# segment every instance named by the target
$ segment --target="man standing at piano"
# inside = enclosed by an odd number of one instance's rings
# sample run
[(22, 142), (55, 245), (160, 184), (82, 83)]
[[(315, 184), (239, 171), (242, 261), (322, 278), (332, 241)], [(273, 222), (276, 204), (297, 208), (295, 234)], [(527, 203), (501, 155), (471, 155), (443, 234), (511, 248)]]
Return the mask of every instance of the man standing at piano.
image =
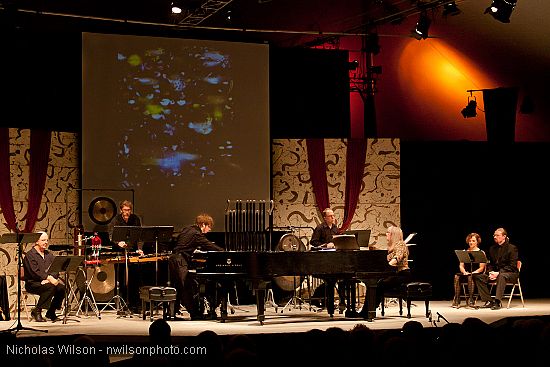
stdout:
[[(177, 238), (177, 242), (169, 259), (170, 279), (172, 279), (177, 292), (176, 305), (176, 313), (182, 304), (190, 315), (192, 320), (202, 319), (199, 309), (199, 305), (196, 299), (198, 296), (194, 286), (194, 282), (189, 275), (189, 266), (193, 254), (195, 250), (210, 251), (223, 251), (225, 250), (207, 239), (206, 233), (210, 232), (213, 226), (213, 219), (210, 215), (202, 213), (195, 218), (195, 224), (184, 228)], [(176, 315), (171, 315), (174, 319)]]
[[(332, 241), (333, 236), (339, 234), (339, 230), (336, 224), (336, 220), (332, 209), (327, 208), (322, 211), (323, 217), (323, 222), (321, 223), (315, 228), (310, 241), (311, 249), (314, 250), (319, 250), (325, 248), (334, 248), (334, 244)], [(338, 283), (339, 308), (340, 314), (346, 310), (345, 298), (345, 282), (342, 281)]]

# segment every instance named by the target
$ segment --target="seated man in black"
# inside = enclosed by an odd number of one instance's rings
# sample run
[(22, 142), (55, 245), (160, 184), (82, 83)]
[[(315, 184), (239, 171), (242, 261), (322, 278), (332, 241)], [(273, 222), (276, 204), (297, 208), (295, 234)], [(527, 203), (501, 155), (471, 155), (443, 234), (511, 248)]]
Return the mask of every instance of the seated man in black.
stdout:
[(178, 238), (175, 246), (169, 259), (170, 279), (172, 279), (177, 292), (176, 305), (176, 312), (182, 304), (190, 315), (192, 320), (201, 319), (198, 302), (194, 302), (196, 297), (193, 281), (189, 276), (189, 266), (193, 253), (197, 249), (205, 251), (224, 251), (224, 249), (218, 246), (206, 238), (205, 234), (209, 232), (213, 225), (213, 220), (211, 216), (207, 214), (199, 214), (195, 220), (195, 224), (184, 228)]
[(56, 309), (60, 309), (65, 295), (65, 286), (59, 278), (57, 273), (49, 273), (48, 269), (53, 262), (55, 257), (51, 252), (47, 250), (49, 237), (45, 232), (41, 232), (42, 234), (31, 250), (28, 251), (23, 261), (24, 268), (25, 288), (29, 293), (36, 294), (40, 296), (35, 308), (31, 312), (31, 317), (38, 322), (42, 322), (46, 321), (42, 315), (42, 309), (48, 307), (48, 311), (46, 313), (46, 317), (53, 321), (59, 320), (55, 313)]
[[(311, 249), (314, 250), (318, 250), (324, 248), (334, 248), (334, 244), (332, 241), (333, 236), (339, 234), (339, 229), (336, 224), (336, 220), (332, 209), (327, 208), (322, 211), (323, 217), (323, 222), (321, 223), (315, 228), (310, 241)], [(339, 308), (340, 314), (346, 310), (346, 288), (351, 289), (351, 285), (344, 281), (338, 282)], [(351, 312), (355, 310), (348, 310)]]

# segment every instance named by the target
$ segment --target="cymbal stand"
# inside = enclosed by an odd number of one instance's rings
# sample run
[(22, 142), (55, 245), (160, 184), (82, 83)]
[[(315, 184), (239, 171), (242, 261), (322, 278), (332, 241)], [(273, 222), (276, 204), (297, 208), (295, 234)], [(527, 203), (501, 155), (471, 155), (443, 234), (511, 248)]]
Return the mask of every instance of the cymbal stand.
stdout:
[(274, 307), (276, 314), (278, 311), (278, 305), (274, 300), (273, 288), (268, 288), (266, 293), (265, 306), (266, 307)]
[(81, 270), (84, 271), (86, 279), (85, 282), (85, 291), (83, 296), (80, 302), (76, 315), (78, 317), (80, 312), (82, 311), (82, 307), (85, 306), (85, 316), (88, 316), (88, 310), (91, 309), (95, 314), (98, 319), (101, 319), (101, 315), (94, 297), (93, 292), (90, 286), (95, 274), (95, 270), (89, 280), (87, 278), (87, 273), (84, 268)]
[(69, 276), (68, 271), (65, 271), (64, 276), (64, 280), (65, 284), (69, 289), (69, 290), (65, 292), (64, 302), (63, 315), (62, 324), (66, 324), (68, 320), (79, 322), (81, 320), (69, 319), (69, 314), (72, 308), (72, 302), (71, 295), (76, 298), (76, 295), (73, 286), (69, 280)]
[[(228, 291), (227, 300), (227, 306), (232, 314), (236, 314), (235, 313), (236, 310), (245, 312), (249, 312), (249, 310), (247, 310), (234, 306), (236, 305), (231, 304), (231, 298), (229, 293)], [(237, 287), (236, 282), (233, 282), (233, 288), (235, 292), (235, 300), (237, 305), (239, 305)]]
[[(124, 317), (132, 317), (132, 313), (123, 297), (120, 294), (119, 273), (119, 269), (115, 267), (115, 275), (116, 293), (107, 303), (102, 309), (101, 312), (103, 312), (107, 307), (111, 307), (113, 309), (117, 311), (117, 318)], [(127, 283), (128, 269), (127, 271), (128, 260), (127, 249), (125, 247), (125, 284), (127, 290), (128, 282)], [(113, 301), (115, 305), (113, 308)]]
[[(300, 286), (298, 287), (297, 288), (296, 281), (296, 276), (294, 276), (293, 279), (294, 286), (294, 290), (293, 295), (281, 310), (282, 314), (286, 308), (289, 307), (297, 308), (302, 309), (302, 305), (304, 305), (307, 303), (304, 299), (299, 296), (300, 292), (302, 289), (302, 282), (300, 282)], [(301, 280), (301, 275), (297, 277)]]

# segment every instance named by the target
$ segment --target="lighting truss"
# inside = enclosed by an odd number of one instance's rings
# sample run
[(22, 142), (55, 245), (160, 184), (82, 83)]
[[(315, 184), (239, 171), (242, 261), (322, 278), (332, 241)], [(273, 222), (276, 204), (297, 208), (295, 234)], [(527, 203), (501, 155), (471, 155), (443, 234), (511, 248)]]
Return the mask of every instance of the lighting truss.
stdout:
[(178, 23), (179, 25), (195, 26), (199, 25), (203, 21), (216, 13), (232, 2), (234, 0), (208, 0), (202, 4), (199, 8), (190, 12), (183, 17)]

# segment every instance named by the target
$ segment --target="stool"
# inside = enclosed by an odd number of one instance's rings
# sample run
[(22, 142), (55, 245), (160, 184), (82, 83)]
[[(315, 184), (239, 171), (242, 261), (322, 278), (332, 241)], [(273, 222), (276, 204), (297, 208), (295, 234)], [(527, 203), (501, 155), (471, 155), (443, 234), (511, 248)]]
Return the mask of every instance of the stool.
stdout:
[[(398, 298), (400, 308), (399, 313), (401, 315), (403, 314), (402, 303), (403, 298), (407, 304), (407, 318), (411, 318), (410, 308), (412, 300), (422, 300), (425, 302), (426, 312), (426, 317), (429, 318), (430, 316), (429, 305), (429, 301), (432, 295), (432, 284), (425, 282), (411, 282), (402, 285), (400, 289), (395, 292), (387, 291), (389, 292), (384, 292), (384, 297), (393, 297)], [(384, 317), (384, 301), (382, 301), (381, 306), (381, 313)]]
[(146, 318), (146, 310), (147, 312), (146, 301), (149, 305), (150, 321), (153, 321), (153, 316), (154, 302), (163, 302), (163, 318), (166, 319), (170, 315), (174, 315), (175, 313), (176, 289), (172, 287), (144, 286), (140, 287), (140, 298), (142, 302), (142, 316), (144, 321)]

